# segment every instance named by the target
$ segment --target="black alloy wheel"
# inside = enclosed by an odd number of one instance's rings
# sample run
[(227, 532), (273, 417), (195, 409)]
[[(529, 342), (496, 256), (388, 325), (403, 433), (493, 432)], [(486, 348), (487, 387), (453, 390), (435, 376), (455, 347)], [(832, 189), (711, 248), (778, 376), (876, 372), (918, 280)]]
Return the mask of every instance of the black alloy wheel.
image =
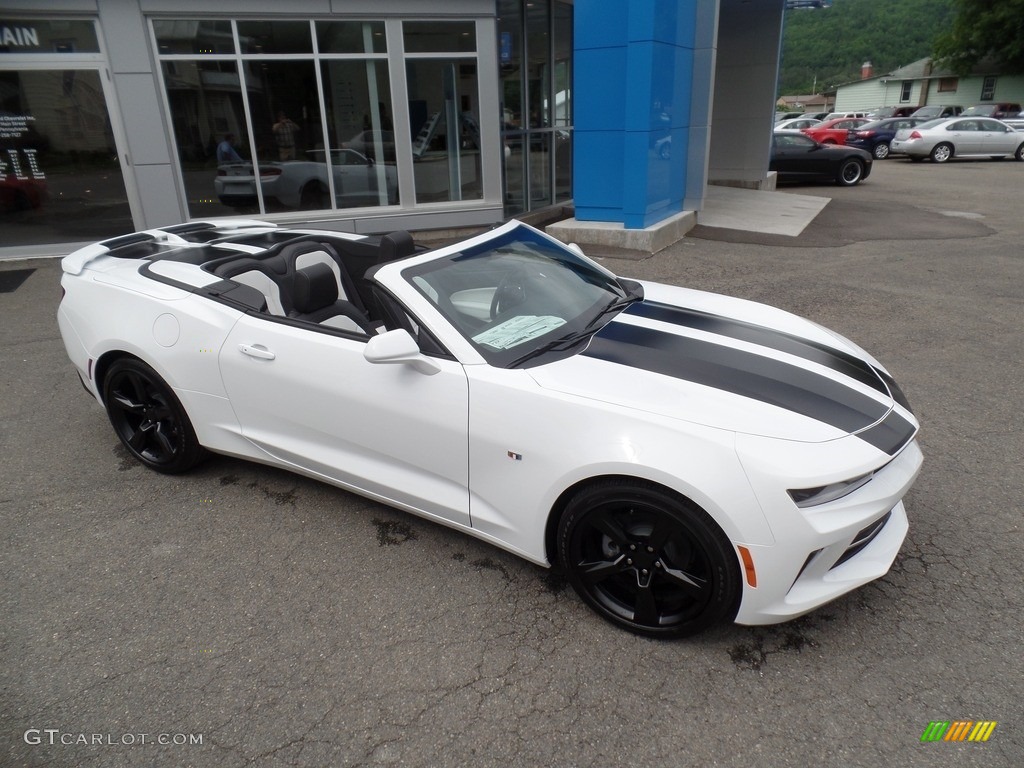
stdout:
[(585, 487), (572, 498), (564, 511), (558, 530), (558, 556), (569, 581), (583, 600), (604, 618), (637, 634), (661, 637), (679, 637), (694, 634), (718, 622), (735, 617), (741, 588), (739, 564), (731, 543), (707, 513), (689, 501), (656, 485), (639, 481), (610, 480)]
[(134, 358), (121, 358), (111, 365), (104, 382), (103, 397), (110, 422), (122, 443), (136, 459), (149, 468), (167, 474), (175, 474), (187, 471), (205, 456), (205, 451), (199, 444), (191, 424), (182, 406), (170, 388), (151, 367)]
[(837, 184), (844, 186), (853, 186), (859, 183), (863, 176), (864, 167), (861, 161), (854, 158), (846, 159), (841, 165), (836, 180)]

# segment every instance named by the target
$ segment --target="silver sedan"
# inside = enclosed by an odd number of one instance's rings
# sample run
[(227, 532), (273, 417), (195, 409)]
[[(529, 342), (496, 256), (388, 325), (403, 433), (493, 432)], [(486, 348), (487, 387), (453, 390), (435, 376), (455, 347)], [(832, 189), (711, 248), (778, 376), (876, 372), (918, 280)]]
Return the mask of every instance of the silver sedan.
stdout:
[(969, 117), (941, 118), (898, 131), (890, 146), (891, 154), (905, 154), (913, 161), (919, 161), (928, 156), (935, 163), (945, 162), (954, 157), (990, 157), (994, 159), (1012, 156), (1019, 161), (1024, 161), (1024, 133), (995, 118)]

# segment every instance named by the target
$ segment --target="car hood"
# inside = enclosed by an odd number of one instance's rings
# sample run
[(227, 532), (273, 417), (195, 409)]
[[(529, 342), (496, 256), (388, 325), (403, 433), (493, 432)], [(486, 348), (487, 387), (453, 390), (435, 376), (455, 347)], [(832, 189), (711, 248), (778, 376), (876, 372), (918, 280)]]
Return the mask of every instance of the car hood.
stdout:
[(822, 442), (856, 434), (886, 453), (895, 454), (916, 433), (917, 425), (908, 409), (895, 407), (892, 379), (877, 362), (855, 344), (811, 322), (781, 310), (748, 301), (658, 284), (645, 284), (645, 299), (631, 306), (593, 336), (585, 350), (569, 358), (531, 368), (528, 374), (543, 388), (620, 406), (649, 414), (749, 434), (808, 442)]

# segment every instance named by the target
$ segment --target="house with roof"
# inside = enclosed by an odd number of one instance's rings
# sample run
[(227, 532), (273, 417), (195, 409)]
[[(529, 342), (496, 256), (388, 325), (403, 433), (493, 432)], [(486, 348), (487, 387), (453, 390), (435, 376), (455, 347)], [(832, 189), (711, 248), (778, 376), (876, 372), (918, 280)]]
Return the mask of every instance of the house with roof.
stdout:
[(776, 106), (781, 111), (798, 111), (811, 112), (830, 111), (833, 98), (825, 94), (805, 94), (803, 95), (795, 95), (781, 96), (778, 100)]
[(959, 105), (965, 108), (975, 104), (991, 102), (1014, 102), (1024, 104), (1024, 75), (1002, 75), (993, 60), (982, 61), (965, 77), (937, 65), (929, 58), (924, 58), (886, 74), (875, 76), (866, 65), (861, 80), (836, 86), (835, 111), (863, 111), (885, 106)]

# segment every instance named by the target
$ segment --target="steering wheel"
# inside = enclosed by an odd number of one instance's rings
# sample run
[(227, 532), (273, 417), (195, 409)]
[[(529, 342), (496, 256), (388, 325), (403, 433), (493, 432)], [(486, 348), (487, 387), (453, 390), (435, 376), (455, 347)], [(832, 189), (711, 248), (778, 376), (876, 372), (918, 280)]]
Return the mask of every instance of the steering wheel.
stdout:
[(520, 266), (508, 272), (501, 280), (494, 292), (490, 307), (490, 316), (492, 320), (505, 310), (522, 303), (526, 300), (525, 273), (524, 269)]

